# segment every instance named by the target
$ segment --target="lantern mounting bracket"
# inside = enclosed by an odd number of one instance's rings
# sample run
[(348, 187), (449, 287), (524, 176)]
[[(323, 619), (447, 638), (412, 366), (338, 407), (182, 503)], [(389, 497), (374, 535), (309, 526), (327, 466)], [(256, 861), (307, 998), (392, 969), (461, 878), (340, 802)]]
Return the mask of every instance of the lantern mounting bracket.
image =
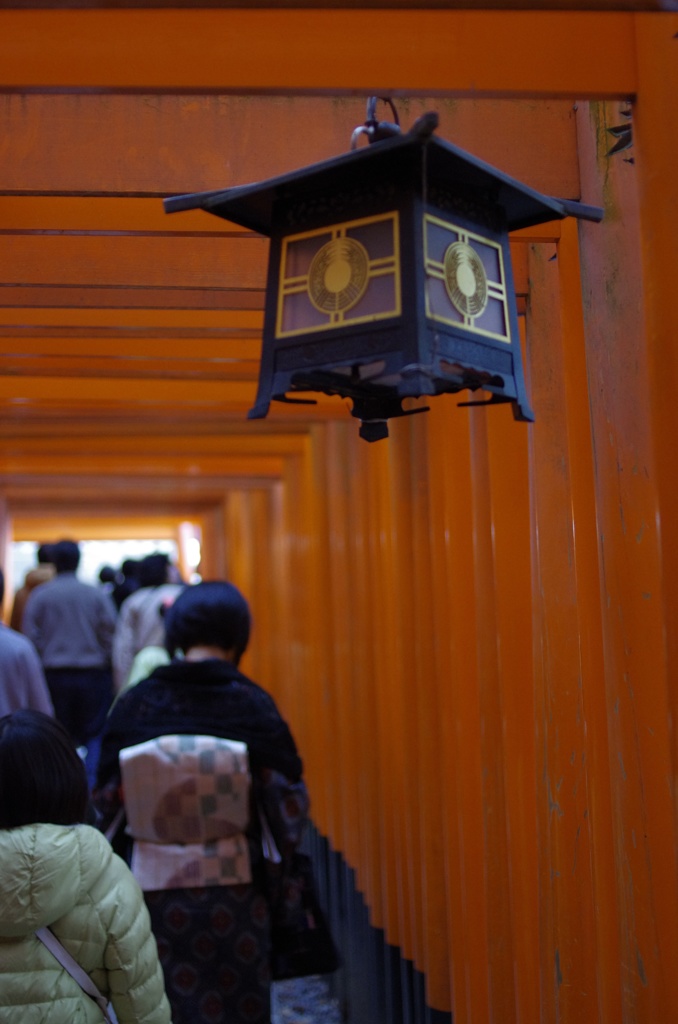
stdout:
[[(368, 99), (365, 124), (356, 128), (352, 133), (351, 142), (351, 150), (356, 149), (361, 135), (366, 135), (370, 144), (401, 134), (399, 117), (393, 101), (388, 97), (381, 97), (373, 96)], [(376, 116), (376, 105), (380, 101), (388, 105), (395, 121), (379, 121)]]
[(472, 400), (459, 402), (457, 403), (458, 407), (463, 407), (484, 406), (502, 404), (512, 401), (510, 397), (494, 394), (487, 400)]
[(314, 405), (318, 403), (315, 399), (311, 399), (292, 397), (286, 394), (283, 395), (275, 396), (274, 400), (286, 404), (293, 404)]

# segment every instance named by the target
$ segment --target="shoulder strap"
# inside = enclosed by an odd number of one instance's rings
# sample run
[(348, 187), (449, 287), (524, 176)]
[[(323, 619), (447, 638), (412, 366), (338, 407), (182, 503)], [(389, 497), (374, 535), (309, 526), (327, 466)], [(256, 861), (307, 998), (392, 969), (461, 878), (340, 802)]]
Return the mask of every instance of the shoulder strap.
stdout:
[(55, 958), (74, 979), (85, 993), (91, 997), (99, 1006), (104, 1016), (105, 1021), (109, 1024), (113, 1024), (113, 1018), (110, 1014), (107, 1001), (89, 976), (65, 948), (53, 932), (47, 926), (36, 930), (35, 935), (49, 950)]

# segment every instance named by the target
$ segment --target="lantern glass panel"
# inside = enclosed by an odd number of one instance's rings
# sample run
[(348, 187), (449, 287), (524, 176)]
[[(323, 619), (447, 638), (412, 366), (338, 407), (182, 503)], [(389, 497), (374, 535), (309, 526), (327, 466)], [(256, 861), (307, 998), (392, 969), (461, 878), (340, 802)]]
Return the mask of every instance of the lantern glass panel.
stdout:
[(396, 288), (397, 282), (393, 273), (380, 274), (374, 273), (370, 278), (369, 284), (363, 296), (352, 310), (352, 322), (364, 318), (370, 319), (379, 317), (386, 310), (397, 310), (399, 303)]
[(501, 252), (498, 246), (490, 246), (476, 240), (474, 247), (482, 262), (489, 281), (497, 281), (501, 280)]
[(276, 337), (280, 338), (298, 334), (326, 330), (382, 318), (399, 316), (401, 311), (398, 212), (394, 212), (342, 223), (282, 238), (276, 325)]
[(302, 332), (321, 329), (327, 326), (328, 317), (311, 304), (306, 285), (295, 290), (288, 288), (284, 293), (280, 292), (279, 335), (297, 334)]
[(331, 240), (332, 236), (331, 232), (325, 232), (321, 235), (303, 236), (287, 239), (285, 259), (286, 267), (286, 278), (291, 279), (297, 277), (306, 279), (312, 260), (320, 246)]
[(484, 332), (492, 337), (508, 343), (510, 341), (508, 324), (505, 319), (505, 302), (503, 297), (494, 298), (490, 296), (484, 313), (475, 319), (475, 329), (480, 333)]
[(397, 240), (393, 228), (393, 221), (389, 219), (379, 219), (346, 228), (346, 236), (354, 238), (362, 244), (369, 253), (371, 261), (392, 259), (395, 254), (395, 245)]
[(510, 326), (507, 293), (505, 283), (502, 248), (500, 244), (460, 225), (426, 214), (424, 218), (424, 233), (427, 315), (432, 318), (505, 343), (510, 344)]

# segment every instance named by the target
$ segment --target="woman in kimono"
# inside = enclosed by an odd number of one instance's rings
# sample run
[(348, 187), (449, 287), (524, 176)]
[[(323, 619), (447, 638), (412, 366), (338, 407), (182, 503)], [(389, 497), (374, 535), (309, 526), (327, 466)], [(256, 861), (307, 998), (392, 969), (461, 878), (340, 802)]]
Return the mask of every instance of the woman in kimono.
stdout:
[[(250, 615), (247, 603), (236, 587), (224, 582), (208, 582), (185, 588), (166, 615), (166, 645), (174, 659), (121, 695), (113, 707), (104, 734), (95, 799), (105, 828), (125, 811), (127, 821), (114, 836), (114, 845), (129, 861), (146, 896), (175, 1024), (270, 1024), (270, 919), (266, 897), (259, 809), (264, 813), (283, 858), (298, 845), (306, 819), (308, 799), (295, 742), (271, 695), (240, 672), (237, 666), (250, 638)], [(243, 790), (243, 757), (247, 781)]]

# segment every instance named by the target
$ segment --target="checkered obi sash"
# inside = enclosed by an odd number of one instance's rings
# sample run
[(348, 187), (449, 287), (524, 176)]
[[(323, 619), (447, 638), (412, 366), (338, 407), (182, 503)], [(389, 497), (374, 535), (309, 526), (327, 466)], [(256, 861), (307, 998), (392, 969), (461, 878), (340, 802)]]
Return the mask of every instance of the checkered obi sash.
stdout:
[(121, 750), (120, 761), (128, 832), (134, 839), (131, 869), (141, 888), (146, 891), (246, 883), (252, 879), (248, 844), (245, 831), (249, 822), (251, 779), (247, 746), (243, 743), (210, 736), (166, 735)]

